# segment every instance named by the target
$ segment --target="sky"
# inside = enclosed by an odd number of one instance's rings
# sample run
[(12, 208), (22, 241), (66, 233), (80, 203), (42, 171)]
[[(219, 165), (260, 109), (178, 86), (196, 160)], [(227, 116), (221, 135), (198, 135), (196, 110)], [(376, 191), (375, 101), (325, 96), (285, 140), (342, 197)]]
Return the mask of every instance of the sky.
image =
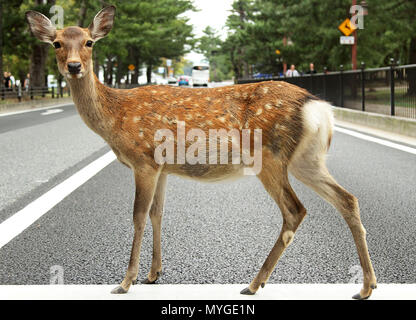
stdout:
[[(194, 26), (194, 31), (195, 37), (199, 37), (203, 36), (203, 31), (208, 25), (218, 31), (218, 32), (224, 40), (226, 36), (225, 23), (227, 18), (230, 13), (231, 7), (233, 0), (194, 0), (194, 6), (201, 11), (194, 12), (188, 11), (184, 15), (190, 18), (189, 23)], [(185, 59), (193, 61), (195, 65), (200, 62), (204, 57), (203, 55), (193, 52), (185, 55)]]

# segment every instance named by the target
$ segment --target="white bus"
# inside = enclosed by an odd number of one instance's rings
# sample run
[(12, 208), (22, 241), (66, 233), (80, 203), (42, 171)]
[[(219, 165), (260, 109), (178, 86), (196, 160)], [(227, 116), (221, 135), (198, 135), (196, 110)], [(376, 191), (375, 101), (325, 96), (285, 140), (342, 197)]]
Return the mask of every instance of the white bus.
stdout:
[(194, 87), (197, 86), (203, 86), (208, 87), (208, 85), (210, 74), (210, 70), (208, 65), (195, 65), (192, 70), (192, 82)]

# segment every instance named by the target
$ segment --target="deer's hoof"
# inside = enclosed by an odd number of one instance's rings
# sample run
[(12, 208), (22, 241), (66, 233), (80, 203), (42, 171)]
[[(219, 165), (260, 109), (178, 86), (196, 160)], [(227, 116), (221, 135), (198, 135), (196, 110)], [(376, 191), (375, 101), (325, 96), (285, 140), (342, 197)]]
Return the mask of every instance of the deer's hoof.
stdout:
[(360, 293), (358, 293), (352, 297), (353, 299), (358, 300), (367, 300), (369, 297), (370, 296), (362, 297)]
[(160, 272), (162, 271), (158, 272), (157, 271), (157, 276), (155, 280), (151, 281), (150, 281), (147, 277), (140, 282), (143, 284), (155, 284), (157, 280), (158, 280), (162, 273)]
[(119, 286), (115, 288), (110, 292), (113, 294), (126, 294), (128, 291), (123, 288), (122, 286)]
[(240, 292), (240, 294), (247, 295), (254, 295), (255, 293), (256, 292), (252, 292), (248, 287), (244, 289)]

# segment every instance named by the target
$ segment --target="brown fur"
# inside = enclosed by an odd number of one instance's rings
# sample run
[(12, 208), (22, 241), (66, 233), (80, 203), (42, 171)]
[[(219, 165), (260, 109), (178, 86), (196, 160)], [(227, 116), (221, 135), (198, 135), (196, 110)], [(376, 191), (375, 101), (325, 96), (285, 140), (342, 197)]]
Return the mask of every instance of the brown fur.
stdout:
[[(87, 40), (95, 41), (106, 35), (111, 28), (115, 7), (107, 7), (98, 14), (88, 29), (70, 27), (57, 31), (51, 28), (47, 18), (37, 13), (28, 12), (27, 17), (33, 34), (43, 41), (59, 41), (62, 47), (55, 50), (60, 73), (66, 76), (77, 108), (82, 118), (91, 129), (105, 139), (121, 162), (130, 167), (134, 172), (136, 188), (133, 218), (134, 224), (134, 236), (128, 270), (120, 286), (114, 289), (112, 293), (126, 293), (137, 277), (141, 243), (148, 213), (151, 219), (153, 230), (153, 254), (152, 265), (146, 281), (151, 282), (156, 280), (162, 269), (161, 254), (161, 222), (167, 174), (175, 174), (194, 179), (214, 181), (241, 175), (242, 164), (202, 164), (192, 165), (188, 163), (182, 164), (159, 165), (154, 159), (155, 143), (155, 132), (159, 129), (169, 129), (176, 133), (178, 121), (186, 122), (186, 131), (197, 128), (203, 130), (208, 138), (210, 129), (238, 130), (241, 134), (242, 129), (262, 129), (262, 171), (257, 175), (267, 191), (278, 205), (283, 216), (283, 223), (280, 235), (261, 269), (244, 293), (255, 293), (261, 285), (265, 284), (284, 250), (292, 241), (295, 233), (307, 212), (291, 187), (288, 178), (288, 170), (340, 211), (352, 231), (364, 274), (364, 285), (359, 297), (368, 297), (377, 283), (367, 249), (364, 229), (361, 223), (357, 199), (336, 183), (326, 169), (325, 156), (332, 137), (331, 117), (321, 110), (305, 109), (309, 102), (318, 100), (302, 88), (283, 82), (267, 82), (230, 86), (212, 89), (193, 89), (165, 86), (151, 86), (127, 90), (111, 89), (100, 83), (92, 70), (92, 48), (86, 46)], [(69, 74), (67, 66), (69, 62), (81, 62), (81, 72), (78, 76)]]

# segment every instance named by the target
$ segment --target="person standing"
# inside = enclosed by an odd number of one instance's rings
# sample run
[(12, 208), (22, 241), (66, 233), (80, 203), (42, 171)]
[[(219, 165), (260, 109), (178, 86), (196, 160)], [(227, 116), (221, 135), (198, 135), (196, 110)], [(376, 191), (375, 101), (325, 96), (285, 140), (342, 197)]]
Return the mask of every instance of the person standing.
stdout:
[(11, 86), (11, 80), (8, 72), (6, 72), (8, 71), (4, 72), (4, 87), (7, 89), (5, 90), (10, 90)]
[(296, 77), (300, 76), (299, 72), (296, 69), (294, 64), (293, 63), (288, 71), (287, 69), (286, 76), (287, 77)]
[(310, 67), (309, 71), (306, 72), (306, 74), (316, 74), (317, 72), (314, 67), (314, 63), (310, 63)]
[(24, 81), (24, 87), (26, 91), (29, 91), (30, 83), (30, 73), (28, 73)]
[(15, 87), (16, 81), (13, 75), (9, 72), (8, 74), (10, 79), (10, 88), (13, 90)]

